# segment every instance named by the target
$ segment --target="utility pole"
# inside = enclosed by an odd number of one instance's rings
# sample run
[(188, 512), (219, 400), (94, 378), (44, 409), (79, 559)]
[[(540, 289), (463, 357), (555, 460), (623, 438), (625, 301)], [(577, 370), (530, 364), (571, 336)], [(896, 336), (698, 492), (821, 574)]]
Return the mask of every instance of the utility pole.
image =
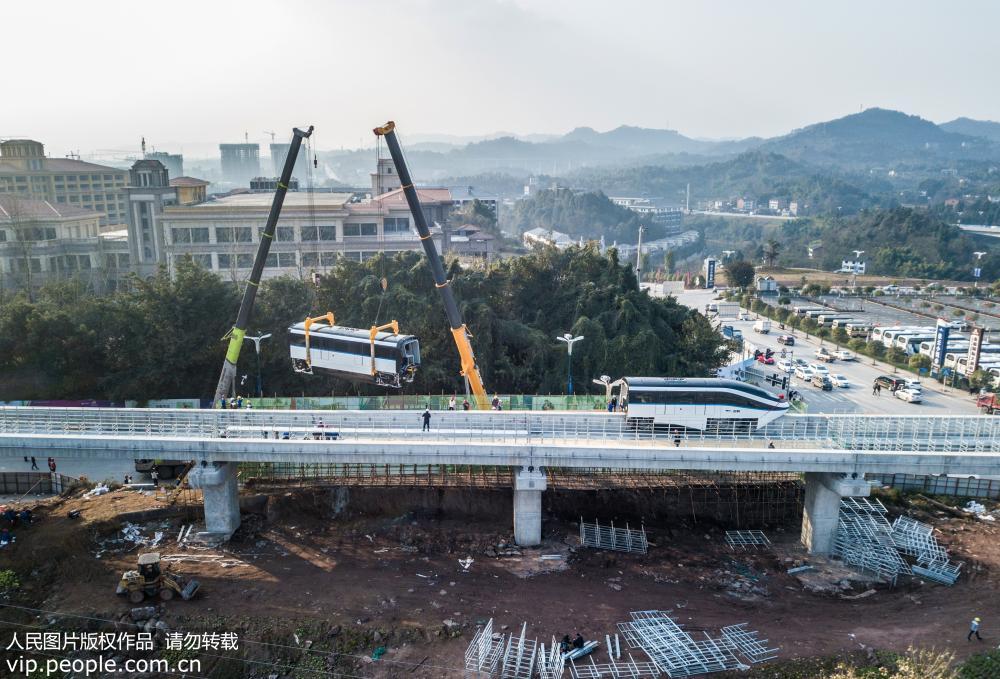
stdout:
[(642, 237), (644, 230), (644, 226), (640, 224), (638, 238), (637, 255), (635, 271), (636, 271), (637, 281), (641, 283), (641, 278), (642, 270), (641, 266), (642, 252)]
[(568, 392), (569, 395), (573, 395), (573, 388), (571, 366), (571, 360), (573, 348), (573, 344), (584, 339), (584, 336), (578, 336), (574, 337), (571, 333), (565, 333), (561, 336), (557, 336), (557, 340), (565, 342), (567, 346), (567, 370)]

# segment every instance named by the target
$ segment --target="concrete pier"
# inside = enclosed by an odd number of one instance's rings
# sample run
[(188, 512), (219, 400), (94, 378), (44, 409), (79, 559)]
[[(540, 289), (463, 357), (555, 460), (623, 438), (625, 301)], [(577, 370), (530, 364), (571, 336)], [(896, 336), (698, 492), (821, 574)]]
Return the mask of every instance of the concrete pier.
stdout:
[(513, 506), (513, 514), (515, 542), (520, 546), (538, 546), (541, 542), (541, 527), (542, 515), (541, 496), (547, 485), (546, 477), (543, 471), (537, 468), (530, 470), (522, 467), (514, 479)]
[(805, 474), (805, 496), (801, 535), (801, 540), (810, 554), (826, 555), (832, 551), (839, 518), (840, 502), (842, 497), (867, 497), (870, 493), (871, 483), (861, 478), (853, 479), (843, 474), (821, 472)]
[(222, 462), (205, 465), (196, 465), (189, 473), (187, 479), (190, 487), (203, 489), (203, 497), (206, 532), (217, 538), (228, 539), (240, 525), (239, 499), (237, 477), (237, 464), (232, 462)]

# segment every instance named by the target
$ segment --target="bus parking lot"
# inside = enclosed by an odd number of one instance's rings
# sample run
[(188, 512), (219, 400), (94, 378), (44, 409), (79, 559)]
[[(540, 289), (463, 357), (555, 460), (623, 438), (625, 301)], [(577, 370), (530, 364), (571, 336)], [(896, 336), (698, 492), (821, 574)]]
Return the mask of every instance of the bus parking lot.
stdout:
[[(919, 404), (905, 402), (884, 388), (879, 396), (873, 393), (873, 383), (879, 375), (893, 375), (912, 378), (916, 375), (864, 356), (857, 356), (855, 360), (824, 363), (831, 375), (843, 375), (851, 386), (835, 387), (830, 391), (825, 391), (797, 377), (791, 376), (790, 387), (801, 394), (806, 404), (806, 411), (811, 413), (934, 414), (972, 415), (978, 413), (973, 397), (966, 392), (943, 386), (936, 381), (926, 378), (920, 380), (923, 399)], [(833, 351), (838, 347), (829, 341), (806, 335), (803, 331), (783, 330), (774, 321), (768, 334), (755, 333), (753, 327), (758, 315), (743, 313), (745, 320), (727, 319), (716, 321), (721, 325), (730, 325), (742, 333), (749, 355), (756, 348), (762, 351), (772, 350), (776, 363), (770, 366), (760, 364), (761, 371), (767, 375), (781, 374), (776, 362), (782, 359), (782, 350), (787, 361), (802, 360), (808, 363), (817, 363), (815, 353), (821, 346)], [(706, 306), (716, 295), (711, 291), (694, 290), (677, 295), (678, 301), (704, 313)], [(900, 325), (934, 325), (933, 321), (907, 313), (910, 318), (900, 315), (892, 323)], [(781, 334), (792, 335), (795, 342), (794, 346), (783, 346), (777, 339)], [(856, 313), (859, 319), (871, 323), (871, 318), (865, 319), (865, 313)], [(806, 300), (800, 300), (801, 305), (818, 306)], [(852, 316), (857, 312), (844, 312)]]

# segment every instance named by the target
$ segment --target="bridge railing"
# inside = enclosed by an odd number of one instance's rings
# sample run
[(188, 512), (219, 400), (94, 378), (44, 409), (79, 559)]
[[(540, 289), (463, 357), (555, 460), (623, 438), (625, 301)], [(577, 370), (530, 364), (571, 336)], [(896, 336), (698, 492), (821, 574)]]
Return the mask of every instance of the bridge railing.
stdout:
[(911, 450), (1000, 452), (1000, 417), (979, 416), (787, 415), (758, 430), (677, 431), (628, 420), (620, 413), (604, 413), (503, 411), (433, 411), (428, 431), (424, 431), (421, 411), (316, 411), (140, 409), (0, 407), (0, 434), (34, 434), (152, 438), (242, 438), (282, 440), (311, 439), (363, 440), (377, 439), (398, 440), (425, 439), (461, 442), (508, 442), (512, 444), (539, 444), (554, 441), (573, 441), (599, 445), (603, 442), (643, 441), (668, 446), (675, 438), (687, 443), (745, 442), (749, 445), (817, 446), (865, 450)]

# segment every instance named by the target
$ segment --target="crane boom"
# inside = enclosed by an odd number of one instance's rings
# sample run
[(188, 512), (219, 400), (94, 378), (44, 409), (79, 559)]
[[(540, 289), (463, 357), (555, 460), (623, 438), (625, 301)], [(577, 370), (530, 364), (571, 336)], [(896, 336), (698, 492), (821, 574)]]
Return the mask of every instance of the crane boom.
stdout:
[(264, 230), (261, 235), (252, 270), (244, 291), (236, 322), (228, 334), (229, 344), (214, 398), (214, 405), (229, 395), (233, 387), (236, 373), (236, 367), (252, 312), (268, 253), (275, 234), (277, 224), (302, 140), (312, 135), (313, 125), (304, 131), (294, 127), (290, 146), (266, 222)]
[(435, 286), (439, 291), (443, 300), (449, 325), (461, 359), (461, 374), (467, 378), (477, 407), (483, 409), (488, 408), (488, 397), (474, 355), (468, 330), (462, 319), (450, 285), (451, 281), (446, 278), (442, 263), (431, 235), (397, 138), (394, 121), (389, 121), (383, 126), (374, 129), (375, 135), (384, 137), (422, 244), (433, 274)]

